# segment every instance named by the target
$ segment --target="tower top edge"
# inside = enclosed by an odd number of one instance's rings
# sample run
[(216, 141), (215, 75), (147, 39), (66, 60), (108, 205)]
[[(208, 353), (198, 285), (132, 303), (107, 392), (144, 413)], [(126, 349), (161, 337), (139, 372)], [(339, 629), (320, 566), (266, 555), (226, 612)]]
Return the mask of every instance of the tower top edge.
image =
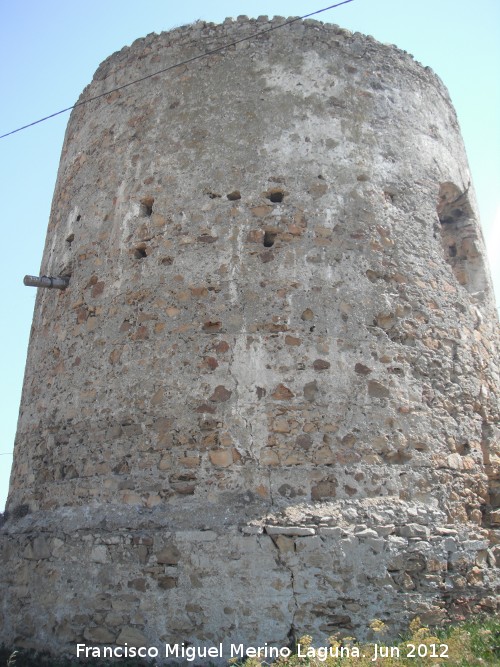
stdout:
[(353, 32), (336, 24), (309, 18), (275, 16), (271, 17), (264, 15), (253, 18), (242, 14), (235, 18), (229, 17), (220, 23), (210, 22), (202, 19), (164, 31), (151, 33), (135, 40), (109, 56), (98, 66), (91, 83), (103, 81), (116, 71), (137, 58), (144, 58), (146, 54), (153, 53), (154, 49), (165, 49), (172, 48), (174, 53), (182, 49), (190, 50), (189, 57), (193, 55), (192, 50), (197, 48), (200, 56), (215, 49), (221, 49), (226, 43), (228, 48), (234, 48), (233, 41), (258, 41), (260, 45), (270, 40), (278, 42), (286, 35), (286, 40), (300, 41), (302, 49), (309, 49), (322, 43), (324, 47), (330, 43), (334, 47), (344, 47), (349, 49), (355, 58), (371, 57), (376, 52), (394, 60), (390, 64), (412, 71), (417, 75), (423, 76), (431, 83), (438, 87), (445, 96), (449, 98), (448, 91), (439, 76), (429, 67), (416, 60), (413, 55), (394, 44), (380, 42), (372, 36), (359, 32)]

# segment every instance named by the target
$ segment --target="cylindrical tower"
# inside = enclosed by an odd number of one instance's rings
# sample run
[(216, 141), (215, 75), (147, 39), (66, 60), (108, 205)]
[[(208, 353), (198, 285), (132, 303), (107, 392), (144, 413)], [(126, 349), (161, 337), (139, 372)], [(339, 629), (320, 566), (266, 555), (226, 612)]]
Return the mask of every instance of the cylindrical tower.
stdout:
[[(1, 534), (1, 640), (74, 653), (75, 643), (156, 645), (184, 641), (200, 646), (224, 642), (284, 644), (306, 631), (318, 641), (335, 632), (363, 635), (371, 619), (380, 618), (397, 631), (415, 615), (432, 624), (472, 609), (495, 609), (499, 523), (497, 322), (467, 162), (454, 111), (440, 79), (399, 49), (316, 21), (298, 21), (99, 98), (74, 110), (66, 134), (42, 264), (42, 274), (71, 277), (65, 291), (39, 289), (28, 356), (6, 521)], [(82, 101), (267, 28), (267, 19), (241, 19), (218, 25), (199, 23), (137, 41), (102, 63)]]

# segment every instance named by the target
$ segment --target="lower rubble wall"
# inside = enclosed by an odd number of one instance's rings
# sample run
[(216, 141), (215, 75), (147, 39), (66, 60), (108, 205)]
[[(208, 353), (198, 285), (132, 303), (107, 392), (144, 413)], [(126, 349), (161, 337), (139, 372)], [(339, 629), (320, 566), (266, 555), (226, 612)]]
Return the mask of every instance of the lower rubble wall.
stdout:
[(119, 645), (157, 647), (162, 657), (165, 644), (191, 644), (195, 646), (224, 646), (224, 661), (230, 657), (229, 644), (286, 646), (306, 633), (322, 644), (334, 632), (366, 639), (369, 624), (375, 617), (386, 622), (394, 636), (416, 616), (429, 625), (455, 619), (475, 611), (493, 612), (497, 609), (498, 573), (495, 564), (495, 532), (473, 525), (447, 525), (441, 510), (385, 498), (383, 502), (329, 503), (289, 508), (283, 512), (224, 525), (224, 517), (203, 515), (203, 525), (192, 512), (189, 528), (180, 529), (154, 511), (120, 511), (83, 508), (35, 514), (6, 522), (0, 532), (1, 580), (0, 642), (75, 656), (77, 643), (88, 646)]

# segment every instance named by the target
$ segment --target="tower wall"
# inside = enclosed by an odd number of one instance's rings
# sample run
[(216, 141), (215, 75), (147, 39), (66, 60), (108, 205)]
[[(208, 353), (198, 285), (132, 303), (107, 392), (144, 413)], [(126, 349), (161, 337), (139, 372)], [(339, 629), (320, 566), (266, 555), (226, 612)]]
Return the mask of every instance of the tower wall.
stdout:
[[(314, 21), (303, 21), (247, 41), (76, 108), (68, 123), (41, 270), (43, 274), (72, 276), (65, 292), (39, 291), (35, 308), (5, 524), (1, 530), (1, 640), (74, 653), (75, 643), (156, 645), (175, 642), (211, 645), (221, 641), (283, 645), (305, 631), (319, 641), (335, 632), (364, 635), (371, 619), (383, 618), (395, 633), (415, 615), (432, 624), (474, 610), (496, 609), (498, 537), (498, 330), (474, 195), (459, 129), (446, 89), (434, 74), (394, 47)], [(267, 27), (263, 20), (197, 24), (142, 39), (105, 60), (82, 95), (84, 100)]]

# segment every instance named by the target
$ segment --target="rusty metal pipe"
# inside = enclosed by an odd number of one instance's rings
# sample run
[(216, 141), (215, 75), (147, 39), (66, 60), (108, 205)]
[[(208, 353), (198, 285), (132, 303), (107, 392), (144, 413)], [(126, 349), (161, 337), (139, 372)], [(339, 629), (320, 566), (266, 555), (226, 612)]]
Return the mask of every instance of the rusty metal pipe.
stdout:
[(52, 277), (44, 276), (37, 276), (25, 275), (23, 282), (25, 286), (40, 287), (50, 289), (58, 289), (63, 290), (68, 287), (70, 278), (63, 276)]

